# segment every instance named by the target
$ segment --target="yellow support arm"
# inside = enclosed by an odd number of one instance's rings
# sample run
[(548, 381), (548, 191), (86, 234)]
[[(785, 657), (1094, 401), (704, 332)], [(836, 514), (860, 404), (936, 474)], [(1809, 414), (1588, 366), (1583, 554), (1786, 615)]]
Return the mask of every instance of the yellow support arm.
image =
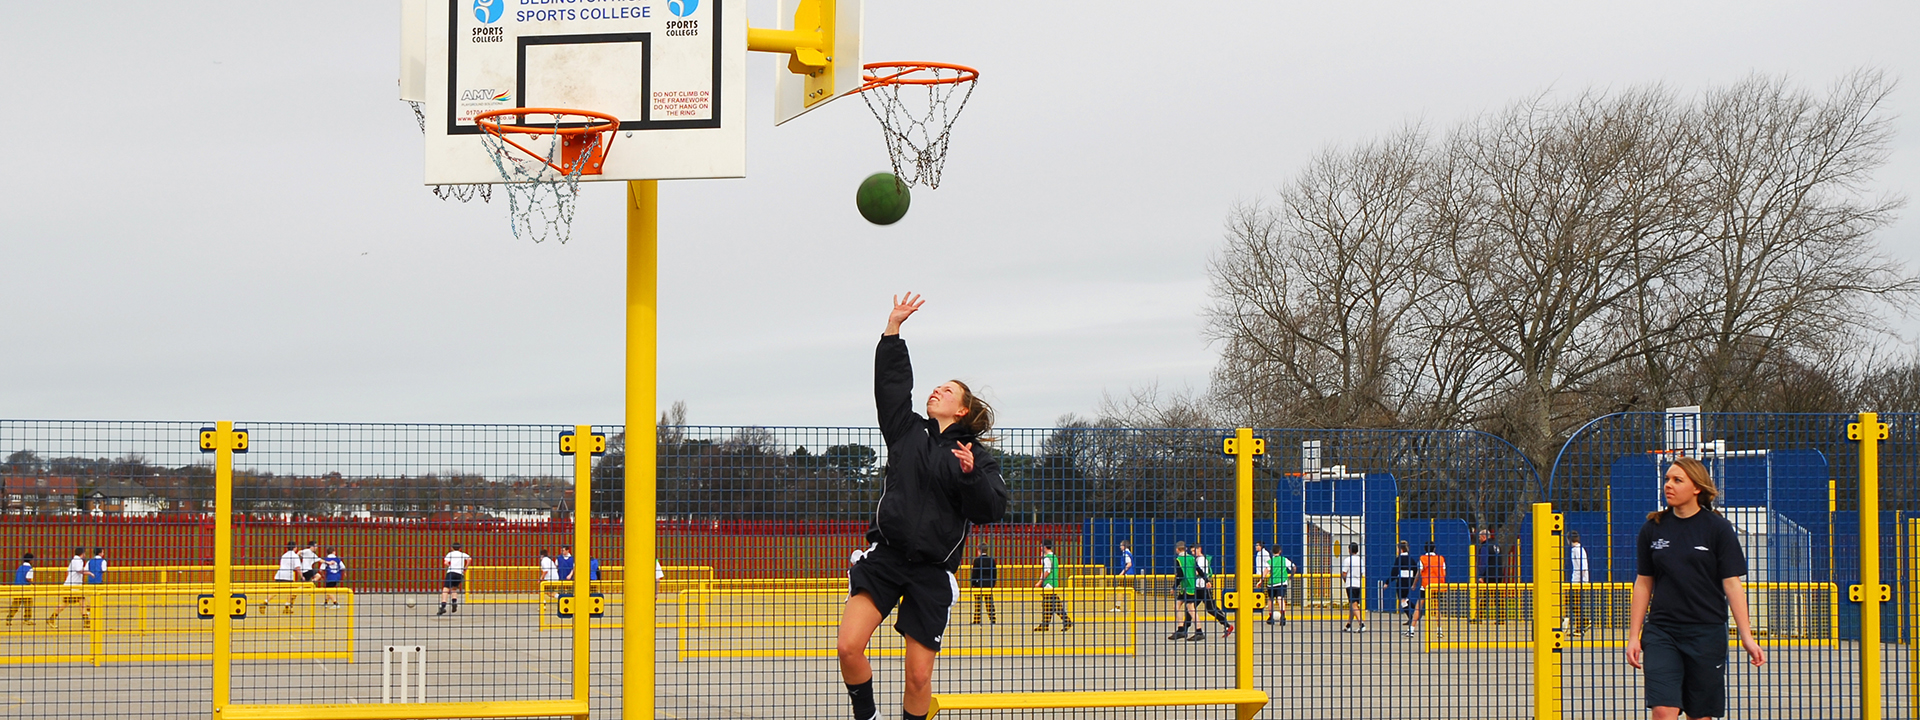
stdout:
[(793, 30), (748, 28), (747, 46), (749, 51), (790, 54), (789, 69), (792, 73), (810, 76), (822, 71), (830, 71), (834, 45), (835, 0), (801, 0), (795, 12)]

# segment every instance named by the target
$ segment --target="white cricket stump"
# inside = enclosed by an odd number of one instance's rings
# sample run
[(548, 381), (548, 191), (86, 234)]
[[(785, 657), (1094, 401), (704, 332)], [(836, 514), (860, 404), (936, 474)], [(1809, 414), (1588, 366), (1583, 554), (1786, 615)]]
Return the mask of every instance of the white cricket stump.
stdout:
[[(425, 702), (426, 653), (424, 646), (385, 646), (382, 669), (382, 703), (394, 703), (393, 690), (395, 686), (394, 668), (396, 656), (398, 657), (398, 683), (400, 703), (417, 702)], [(413, 696), (409, 701), (409, 659), (413, 660), (414, 673)]]

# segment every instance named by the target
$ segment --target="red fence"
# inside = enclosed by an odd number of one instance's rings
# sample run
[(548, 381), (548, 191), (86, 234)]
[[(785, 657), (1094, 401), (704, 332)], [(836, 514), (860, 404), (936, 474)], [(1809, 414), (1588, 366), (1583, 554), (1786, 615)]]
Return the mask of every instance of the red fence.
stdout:
[[(361, 591), (428, 587), (441, 576), (441, 558), (456, 541), (478, 566), (538, 566), (538, 551), (572, 544), (572, 521), (448, 521), (336, 518), (269, 519), (245, 518), (235, 521), (234, 565), (275, 566), (288, 541), (336, 547), (349, 568), (348, 582)], [(658, 523), (658, 553), (663, 564), (713, 567), (717, 578), (830, 577), (845, 573), (847, 556), (864, 544), (865, 521), (709, 521), (663, 520)], [(10, 569), (23, 551), (39, 555), (37, 582), (58, 584), (64, 577), (64, 564), (74, 547), (104, 547), (111, 568), (212, 564), (213, 524), (210, 516), (185, 514), (140, 517), (0, 516), (0, 548)], [(976, 529), (976, 542), (990, 542), (1002, 563), (1037, 557), (1040, 538), (1053, 538), (1063, 563), (1080, 563), (1080, 526), (1062, 524), (999, 524)], [(620, 521), (602, 520), (593, 523), (594, 553), (605, 565), (623, 565)], [(239, 578), (263, 582), (271, 577)]]

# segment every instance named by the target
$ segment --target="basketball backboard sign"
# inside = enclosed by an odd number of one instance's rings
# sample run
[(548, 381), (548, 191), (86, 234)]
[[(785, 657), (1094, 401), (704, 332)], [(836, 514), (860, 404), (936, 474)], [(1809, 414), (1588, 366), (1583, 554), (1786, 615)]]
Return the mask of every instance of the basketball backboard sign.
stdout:
[[(402, 95), (409, 94), (409, 53), (424, 53), (425, 183), (437, 185), (503, 182), (502, 174), (485, 146), (486, 132), (473, 118), (483, 112), (524, 107), (567, 108), (611, 114), (619, 119), (600, 174), (581, 176), (581, 180), (679, 179), (745, 176), (744, 77), (746, 30), (745, 3), (738, 0), (609, 0), (535, 3), (528, 0), (424, 0), (424, 41), (410, 51), (411, 39), (402, 37)], [(422, 0), (410, 0), (402, 6), (403, 33), (412, 24), (406, 20)]]
[(863, 0), (832, 0), (828, 3), (779, 0), (777, 15), (780, 19), (780, 29), (808, 31), (814, 29), (795, 27), (796, 9), (803, 4), (823, 5), (832, 15), (815, 18), (823, 27), (819, 28), (832, 44), (831, 59), (833, 63), (826, 77), (815, 77), (793, 72), (788, 63), (779, 63), (776, 67), (775, 102), (775, 126), (779, 125), (859, 89), (863, 84), (862, 58)]

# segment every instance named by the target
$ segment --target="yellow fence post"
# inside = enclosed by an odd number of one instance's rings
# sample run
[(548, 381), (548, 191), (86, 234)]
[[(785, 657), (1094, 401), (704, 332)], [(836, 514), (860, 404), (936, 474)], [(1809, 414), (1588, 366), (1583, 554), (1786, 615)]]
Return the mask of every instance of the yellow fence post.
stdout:
[(1254, 456), (1264, 453), (1264, 440), (1254, 438), (1251, 428), (1237, 428), (1234, 442), (1227, 443), (1226, 450), (1235, 457), (1236, 473), (1235, 497), (1236, 549), (1235, 589), (1239, 598), (1235, 612), (1234, 624), (1239, 631), (1235, 637), (1236, 689), (1254, 690), (1252, 629), (1254, 603), (1253, 570), (1253, 470)]
[[(1236, 429), (1235, 437), (1224, 440), (1223, 452), (1235, 458), (1235, 538), (1236, 562), (1233, 603), (1235, 633), (1235, 689), (1247, 693), (1255, 693), (1253, 665), (1254, 657), (1251, 626), (1255, 604), (1252, 557), (1254, 500), (1253, 485), (1254, 456), (1264, 454), (1264, 440), (1253, 437), (1251, 428)], [(1265, 694), (1259, 694), (1258, 703), (1249, 701), (1237, 704), (1237, 717), (1241, 720), (1250, 720), (1266, 702)]]
[(574, 487), (573, 498), (574, 540), (576, 562), (572, 588), (572, 691), (574, 701), (589, 703), (591, 667), (590, 642), (592, 616), (597, 605), (592, 592), (591, 507), (591, 487), (592, 457), (604, 454), (607, 449), (606, 435), (593, 433), (590, 425), (579, 425), (570, 433), (562, 433), (559, 444), (560, 453), (574, 458)]
[(235, 431), (231, 421), (217, 421), (215, 428), (203, 428), (199, 435), (200, 450), (215, 454), (214, 561), (212, 584), (213, 635), (211, 647), (213, 692), (212, 715), (217, 720), (223, 717), (226, 708), (231, 702), (231, 610), (233, 606), (231, 588), (233, 492), (233, 455), (235, 451), (245, 452), (249, 442), (246, 431)]
[(1534, 720), (1556, 720), (1561, 717), (1560, 659), (1565, 640), (1561, 626), (1563, 565), (1561, 550), (1564, 516), (1553, 512), (1551, 503), (1537, 503), (1532, 506), (1533, 534), (1533, 571), (1532, 586), (1533, 618)]
[(1880, 720), (1882, 716), (1881, 639), (1881, 603), (1889, 599), (1890, 588), (1880, 582), (1878, 483), (1878, 441), (1888, 437), (1888, 425), (1877, 422), (1877, 413), (1860, 413), (1858, 422), (1848, 426), (1848, 438), (1859, 442), (1860, 584), (1850, 587), (1850, 598), (1860, 603), (1861, 619), (1860, 664), (1861, 720)]

